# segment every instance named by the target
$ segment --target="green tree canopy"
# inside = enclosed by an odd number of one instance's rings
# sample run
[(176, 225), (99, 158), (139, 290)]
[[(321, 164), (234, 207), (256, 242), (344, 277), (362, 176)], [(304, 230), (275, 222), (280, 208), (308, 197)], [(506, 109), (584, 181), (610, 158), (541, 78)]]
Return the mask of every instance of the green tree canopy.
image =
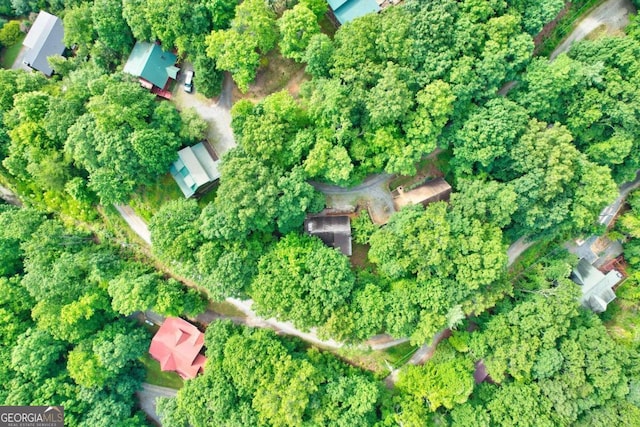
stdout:
[(307, 328), (325, 323), (334, 311), (347, 302), (354, 284), (354, 276), (350, 270), (347, 258), (334, 249), (326, 247), (319, 239), (290, 233), (275, 245), (271, 251), (261, 258), (258, 268), (258, 273), (251, 286), (257, 312), (269, 317), (273, 315), (284, 320), (290, 320), (299, 327)]
[(207, 38), (207, 55), (215, 60), (218, 69), (230, 72), (241, 91), (246, 93), (250, 83), (254, 80), (259, 64), (259, 53), (266, 54), (276, 45), (278, 35), (275, 14), (263, 0), (246, 0), (236, 7), (235, 16), (232, 20), (228, 30), (215, 30)]

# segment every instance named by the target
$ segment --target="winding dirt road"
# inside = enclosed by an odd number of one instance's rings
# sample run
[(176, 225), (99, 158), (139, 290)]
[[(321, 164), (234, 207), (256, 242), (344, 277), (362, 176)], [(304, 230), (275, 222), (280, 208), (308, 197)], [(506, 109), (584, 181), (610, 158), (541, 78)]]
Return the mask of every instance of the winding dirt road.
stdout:
[(583, 18), (570, 34), (550, 55), (551, 60), (555, 59), (558, 55), (569, 50), (574, 43), (583, 39), (595, 30), (604, 25), (608, 33), (614, 33), (625, 27), (629, 22), (629, 15), (635, 12), (635, 8), (630, 0), (609, 0), (596, 8)]
[(114, 206), (133, 231), (144, 241), (151, 246), (151, 239), (150, 232), (146, 223), (142, 218), (138, 216), (130, 206), (126, 205), (114, 205)]

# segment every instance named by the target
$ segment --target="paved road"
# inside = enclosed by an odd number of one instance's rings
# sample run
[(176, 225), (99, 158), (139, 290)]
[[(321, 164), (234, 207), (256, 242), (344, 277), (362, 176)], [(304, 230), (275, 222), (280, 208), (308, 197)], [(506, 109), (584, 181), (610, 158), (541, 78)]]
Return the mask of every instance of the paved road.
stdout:
[(630, 0), (609, 0), (596, 8), (581, 20), (580, 22), (567, 38), (554, 50), (550, 56), (551, 60), (555, 59), (558, 55), (569, 50), (572, 44), (583, 39), (600, 26), (605, 25), (608, 33), (613, 33), (625, 27), (629, 22), (629, 14), (636, 11)]
[(233, 81), (229, 72), (225, 72), (222, 87), (222, 91), (216, 104), (218, 107), (223, 108), (227, 110), (231, 110), (233, 103), (232, 96), (234, 85)]
[(599, 219), (599, 223), (603, 225), (609, 226), (613, 219), (617, 214), (621, 208), (627, 196), (634, 190), (640, 187), (640, 171), (636, 172), (636, 177), (633, 181), (625, 183), (620, 186), (620, 191), (619, 195), (615, 201), (604, 209), (601, 211)]
[(326, 194), (347, 194), (363, 192), (382, 183), (387, 183), (393, 176), (386, 174), (374, 174), (366, 178), (360, 185), (353, 187), (342, 187), (323, 183), (311, 182), (314, 187)]
[(520, 237), (517, 241), (510, 245), (507, 251), (508, 261), (507, 267), (511, 266), (520, 255), (527, 249), (535, 243), (535, 241), (529, 241), (524, 237)]
[(156, 397), (175, 397), (178, 391), (170, 388), (162, 387), (146, 383), (143, 383), (142, 388), (136, 392), (141, 409), (152, 419), (159, 425), (161, 425), (161, 421), (156, 411)]
[(386, 334), (377, 335), (371, 338), (363, 343), (363, 347), (367, 347), (373, 350), (382, 350), (402, 344), (409, 341), (409, 338), (404, 338), (396, 339)]
[(143, 219), (137, 215), (131, 207), (126, 205), (114, 205), (123, 218), (129, 225), (134, 232), (143, 240), (148, 244), (151, 245), (151, 238), (149, 230), (147, 225)]

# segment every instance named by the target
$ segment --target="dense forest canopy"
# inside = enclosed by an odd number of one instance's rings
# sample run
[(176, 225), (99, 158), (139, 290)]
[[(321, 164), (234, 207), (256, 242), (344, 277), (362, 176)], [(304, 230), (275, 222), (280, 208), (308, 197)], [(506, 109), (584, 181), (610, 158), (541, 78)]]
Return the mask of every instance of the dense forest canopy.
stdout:
[[(223, 156), (220, 183), (210, 204), (181, 199), (162, 204), (150, 221), (153, 256), (173, 270), (204, 287), (210, 299), (253, 298), (256, 312), (349, 344), (383, 333), (424, 345), (445, 327), (455, 330), (425, 365), (402, 368), (394, 391), (387, 391), (372, 375), (336, 359), (333, 355), (266, 331), (213, 322), (205, 333), (208, 360), (204, 374), (186, 383), (176, 398), (158, 402), (166, 426), (245, 425), (531, 425), (631, 425), (639, 419), (638, 339), (615, 336), (597, 316), (579, 307), (578, 290), (567, 278), (576, 260), (564, 254), (537, 261), (515, 277), (507, 269), (506, 247), (520, 237), (560, 241), (596, 231), (597, 214), (618, 195), (617, 185), (633, 179), (638, 168), (640, 29), (634, 19), (622, 34), (585, 40), (552, 61), (534, 55), (534, 37), (564, 6), (563, 0), (412, 0), (326, 31), (325, 1), (147, 0), (42, 1), (0, 0), (0, 15), (14, 17), (46, 9), (64, 18), (66, 45), (76, 45), (74, 56), (51, 58), (55, 76), (0, 69), (0, 172), (30, 206), (22, 210), (0, 205), (0, 378), (0, 402), (7, 404), (64, 404), (69, 426), (146, 425), (132, 398), (144, 378), (139, 359), (149, 346), (149, 334), (124, 317), (145, 309), (172, 316), (200, 313), (207, 305), (201, 294), (130, 256), (126, 249), (67, 226), (97, 220), (96, 204), (126, 203), (137, 189), (165, 174), (178, 149), (204, 139), (208, 125), (192, 110), (178, 111), (172, 102), (159, 102), (120, 69), (135, 40), (157, 41), (194, 65), (196, 90), (208, 97), (220, 94), (223, 72), (229, 72), (241, 93), (246, 91), (275, 54), (306, 65), (306, 82), (295, 96), (283, 89), (258, 100), (240, 99), (230, 111), (237, 147)], [(450, 201), (402, 209), (383, 227), (374, 226), (364, 213), (354, 220), (355, 241), (369, 250), (365, 266), (353, 267), (345, 256), (301, 232), (305, 216), (323, 210), (325, 199), (312, 183), (354, 186), (373, 174), (416, 175), (418, 162), (437, 149), (444, 153), (443, 172), (455, 189)], [(625, 248), (632, 272), (620, 297), (625, 308), (637, 310), (640, 223), (636, 198), (615, 232), (630, 239)], [(476, 385), (473, 374), (480, 361), (489, 379)], [(6, 24), (0, 42), (8, 43), (17, 26)]]
[(0, 252), (3, 266), (0, 275), (0, 337), (1, 342), (0, 375), (3, 380), (0, 390), (0, 401), (6, 405), (61, 405), (65, 407), (65, 423), (70, 426), (147, 425), (145, 415), (136, 409), (134, 393), (140, 386), (145, 374), (137, 358), (148, 351), (150, 337), (145, 329), (121, 315), (149, 309), (168, 315), (196, 314), (204, 310), (205, 301), (199, 293), (185, 288), (174, 281), (167, 281), (149, 267), (133, 261), (126, 261), (116, 247), (95, 244), (90, 234), (68, 230), (58, 221), (49, 219), (33, 209), (19, 209), (0, 204)]
[[(633, 29), (627, 37), (605, 37), (582, 43), (552, 62), (532, 56), (532, 35), (562, 6), (555, 2), (452, 1), (411, 2), (343, 24), (332, 38), (317, 31), (317, 20), (324, 12), (323, 2), (302, 2), (295, 7), (254, 2), (202, 2), (188, 11), (172, 2), (126, 1), (121, 12), (109, 0), (69, 5), (63, 12), (68, 40), (80, 45), (77, 57), (52, 61), (60, 77), (49, 81), (38, 75), (6, 70), (0, 72), (3, 166), (33, 205), (81, 219), (92, 219), (94, 203), (126, 202), (135, 189), (165, 173), (178, 148), (200, 140), (206, 127), (190, 110), (178, 112), (171, 103), (157, 101), (126, 76), (111, 69), (128, 51), (134, 39), (159, 40), (190, 58), (205, 56), (226, 71), (221, 63), (253, 58), (211, 40), (233, 40), (260, 56), (280, 42), (283, 53), (308, 64), (310, 78), (297, 98), (282, 90), (255, 103), (242, 99), (232, 107), (232, 126), (239, 146), (224, 156), (221, 182), (214, 202), (202, 209), (189, 201), (176, 201), (160, 207), (150, 224), (155, 254), (204, 286), (215, 300), (230, 296), (255, 297), (257, 309), (340, 338), (358, 340), (382, 331), (421, 343), (463, 315), (481, 312), (494, 305), (511, 287), (505, 279), (504, 243), (525, 235), (529, 238), (569, 236), (594, 229), (596, 214), (616, 196), (616, 184), (629, 179), (637, 167), (634, 123), (638, 40)], [(332, 285), (328, 275), (278, 265), (278, 256), (320, 251), (322, 247), (297, 236), (306, 214), (321, 211), (324, 199), (308, 182), (312, 180), (351, 185), (376, 172), (414, 174), (416, 162), (437, 147), (452, 154), (445, 171), (457, 191), (451, 204), (398, 212), (384, 229), (374, 230), (360, 241), (371, 245), (369, 257), (377, 272), (351, 271), (340, 257), (323, 257), (328, 269), (349, 281)], [(300, 298), (291, 300), (269, 283), (287, 276), (294, 295), (313, 294), (313, 288), (337, 290), (331, 298), (319, 298), (316, 306)], [(285, 40), (291, 25), (309, 29), (302, 38)], [(511, 79), (518, 84), (504, 96), (497, 91)], [(83, 9), (90, 9), (92, 21), (83, 20)], [(114, 33), (117, 25), (132, 30)], [(355, 322), (371, 313), (372, 320)]]

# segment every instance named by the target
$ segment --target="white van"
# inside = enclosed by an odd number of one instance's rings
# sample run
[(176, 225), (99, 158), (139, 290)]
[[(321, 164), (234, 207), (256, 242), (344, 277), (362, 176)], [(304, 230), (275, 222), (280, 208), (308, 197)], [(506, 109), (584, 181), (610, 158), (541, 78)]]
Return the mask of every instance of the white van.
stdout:
[(185, 79), (184, 88), (185, 92), (190, 93), (193, 91), (193, 80), (194, 72), (190, 70), (188, 71), (187, 71), (185, 75)]

